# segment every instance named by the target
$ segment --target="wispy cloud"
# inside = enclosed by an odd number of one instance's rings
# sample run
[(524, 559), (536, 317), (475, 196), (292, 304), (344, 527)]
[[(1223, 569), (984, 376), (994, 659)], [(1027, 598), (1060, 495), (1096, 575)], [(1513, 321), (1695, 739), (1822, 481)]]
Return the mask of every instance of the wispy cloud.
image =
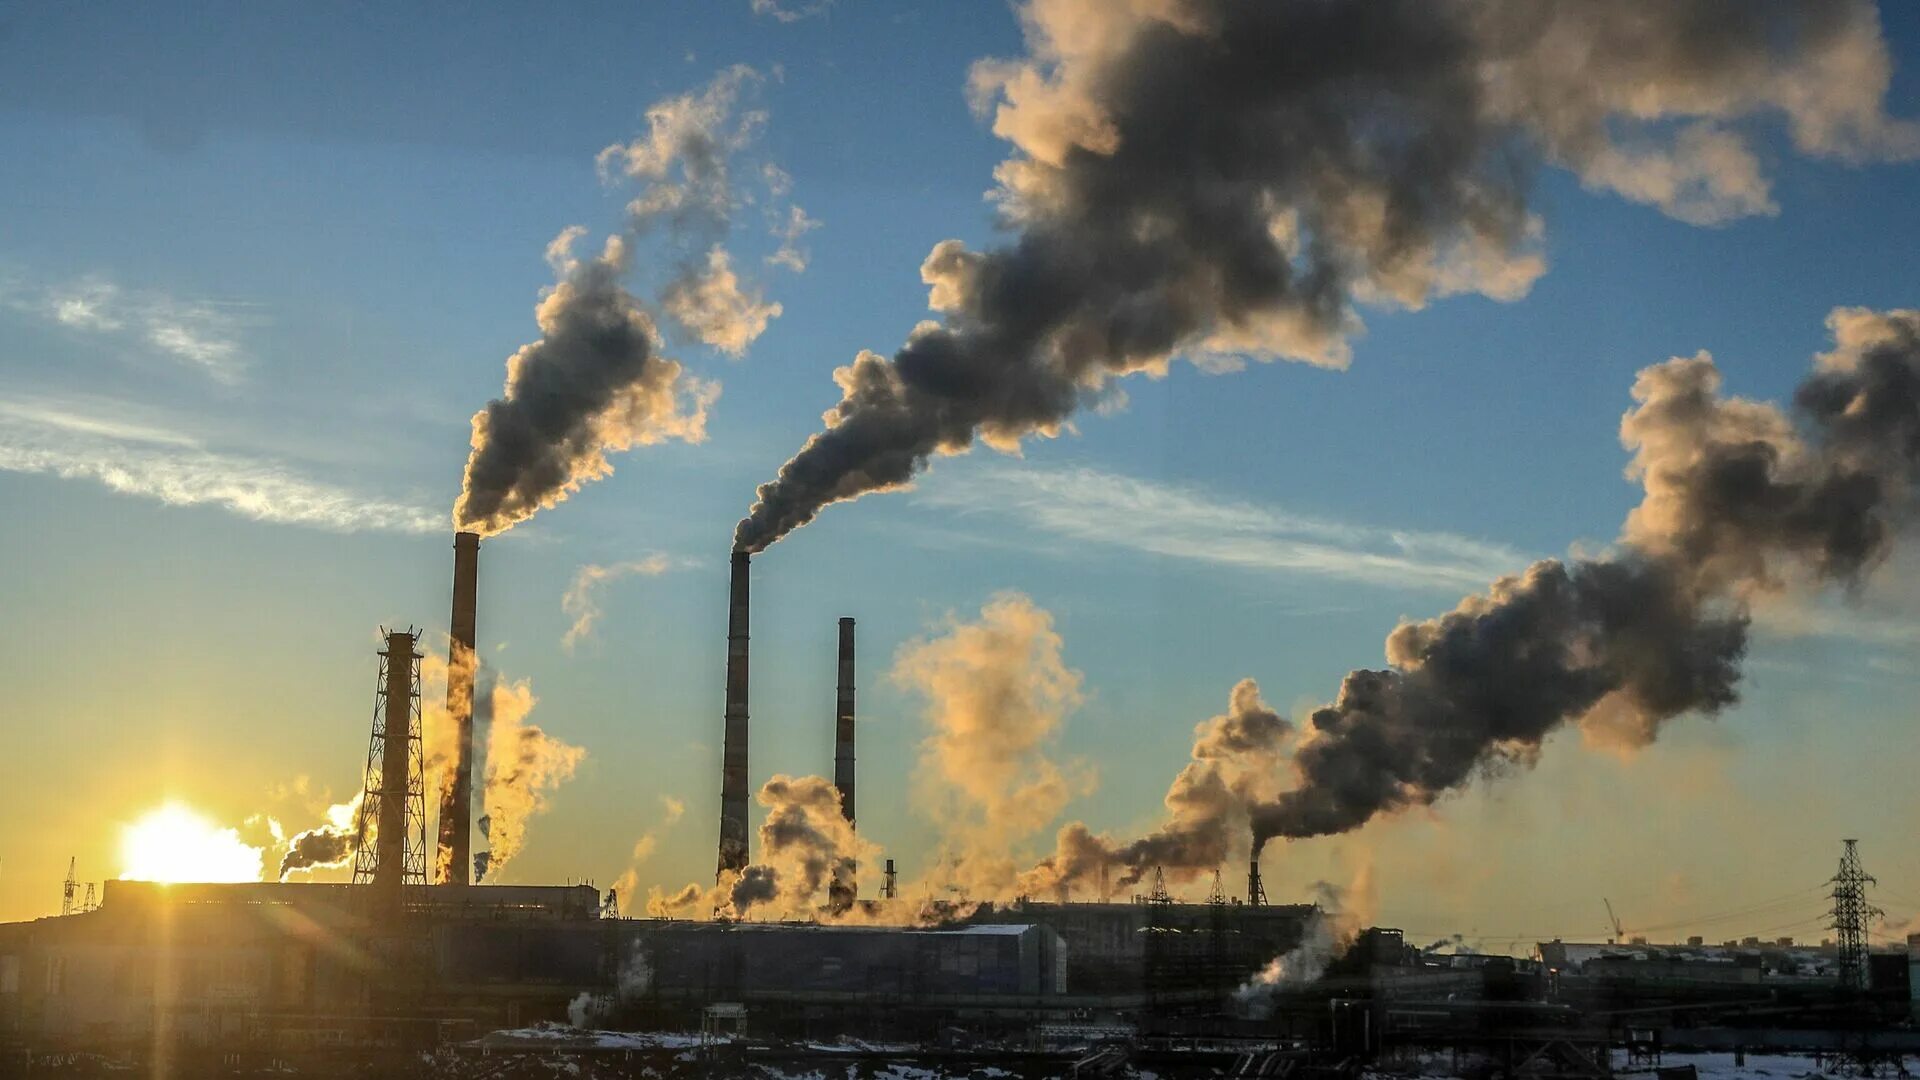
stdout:
[(806, 0), (800, 3), (789, 0), (750, 0), (751, 10), (755, 15), (772, 18), (781, 23), (790, 23), (826, 14), (832, 5), (833, 0)]
[(1202, 490), (1165, 485), (1087, 468), (1047, 469), (1022, 465), (949, 469), (923, 483), (915, 502), (970, 513), (1010, 517), (1040, 531), (1075, 540), (1226, 567), (1323, 577), (1383, 586), (1453, 590), (1482, 588), (1495, 577), (1521, 569), (1530, 557), (1510, 547), (1447, 533), (1413, 531), (1341, 522), (1292, 513), (1280, 507), (1218, 498)]
[(235, 384), (243, 377), (249, 362), (241, 343), (243, 329), (256, 319), (251, 304), (181, 298), (159, 290), (128, 290), (104, 277), (95, 275), (49, 285), (30, 284), (19, 274), (0, 275), (0, 305), (79, 333), (136, 341), (219, 382)]
[(192, 436), (140, 422), (89, 413), (61, 403), (0, 402), (0, 471), (43, 474), (97, 482), (115, 491), (175, 506), (213, 505), (252, 520), (348, 532), (370, 530), (427, 533), (448, 529), (446, 514), (418, 505), (370, 496), (307, 476), (273, 459), (208, 449)]
[(600, 592), (611, 583), (627, 576), (657, 576), (675, 568), (690, 565), (687, 560), (677, 560), (661, 553), (653, 553), (641, 559), (611, 564), (587, 564), (580, 566), (561, 600), (562, 610), (575, 620), (562, 638), (562, 645), (570, 651), (579, 641), (589, 638), (604, 612), (600, 604)]

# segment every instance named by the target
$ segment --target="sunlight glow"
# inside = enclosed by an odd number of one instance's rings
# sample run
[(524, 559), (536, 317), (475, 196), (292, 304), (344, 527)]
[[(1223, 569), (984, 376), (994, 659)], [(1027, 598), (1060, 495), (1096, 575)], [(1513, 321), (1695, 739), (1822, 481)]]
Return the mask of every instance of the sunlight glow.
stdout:
[(248, 882), (261, 880), (264, 849), (244, 843), (234, 828), (222, 828), (180, 803), (170, 803), (151, 811), (123, 829), (121, 847), (122, 879), (177, 883), (190, 882)]

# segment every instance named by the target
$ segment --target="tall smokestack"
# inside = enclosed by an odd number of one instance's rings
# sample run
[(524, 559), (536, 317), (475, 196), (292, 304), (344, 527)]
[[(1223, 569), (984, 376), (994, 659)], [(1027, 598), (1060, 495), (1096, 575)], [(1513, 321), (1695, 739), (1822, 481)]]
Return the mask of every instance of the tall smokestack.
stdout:
[(437, 859), (443, 884), (467, 885), (470, 864), (473, 737), (473, 711), (476, 659), (477, 580), (479, 533), (465, 531), (456, 533), (450, 636), (450, 660), (447, 678), (447, 711), (455, 727), (455, 747), (451, 781), (444, 786), (440, 808)]
[[(852, 617), (841, 617), (838, 622), (838, 677), (836, 707), (834, 782), (839, 794), (841, 811), (849, 826), (855, 823), (855, 622)], [(829, 901), (831, 909), (838, 911), (851, 907), (859, 891), (854, 866), (848, 865), (837, 872), (830, 891)]]
[(842, 812), (849, 822), (856, 821), (855, 804), (855, 619), (843, 616), (839, 621), (838, 668), (835, 757), (835, 784), (840, 794)]
[(717, 875), (744, 871), (748, 863), (748, 840), (749, 630), (749, 554), (737, 549), (732, 556), (724, 720), (723, 779)]
[(384, 698), (384, 734), (375, 842), (377, 861), (372, 886), (397, 908), (406, 871), (408, 829), (407, 812), (414, 691), (415, 636), (409, 631), (394, 631), (387, 634)]

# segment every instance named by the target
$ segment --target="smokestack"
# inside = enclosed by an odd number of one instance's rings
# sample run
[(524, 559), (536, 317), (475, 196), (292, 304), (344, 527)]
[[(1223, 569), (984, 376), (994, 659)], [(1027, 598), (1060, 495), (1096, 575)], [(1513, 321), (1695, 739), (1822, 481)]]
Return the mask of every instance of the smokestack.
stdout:
[(839, 621), (838, 676), (835, 755), (835, 784), (839, 791), (843, 814), (849, 822), (855, 822), (855, 619), (843, 616)]
[(1256, 852), (1250, 859), (1249, 863), (1247, 893), (1247, 902), (1249, 906), (1259, 907), (1264, 906), (1268, 903), (1261, 878), (1258, 853)]
[(407, 812), (414, 689), (415, 636), (409, 631), (394, 631), (387, 634), (386, 676), (383, 688), (384, 705), (380, 795), (377, 812), (375, 889), (397, 908), (406, 870)]
[(748, 863), (748, 814), (749, 654), (749, 554), (737, 549), (732, 556), (730, 586), (723, 757), (723, 779), (717, 875), (744, 871)]
[[(838, 680), (836, 705), (834, 782), (839, 794), (841, 812), (850, 826), (855, 822), (855, 619), (843, 616), (838, 622)], [(830, 907), (837, 912), (849, 908), (857, 897), (858, 885), (853, 866), (846, 866), (835, 878), (830, 894)]]
[(444, 786), (440, 809), (437, 862), (442, 869), (441, 883), (467, 885), (471, 842), (471, 808), (477, 590), (478, 532), (456, 532), (450, 635), (450, 660), (447, 678), (447, 712), (455, 727), (455, 747), (451, 781)]

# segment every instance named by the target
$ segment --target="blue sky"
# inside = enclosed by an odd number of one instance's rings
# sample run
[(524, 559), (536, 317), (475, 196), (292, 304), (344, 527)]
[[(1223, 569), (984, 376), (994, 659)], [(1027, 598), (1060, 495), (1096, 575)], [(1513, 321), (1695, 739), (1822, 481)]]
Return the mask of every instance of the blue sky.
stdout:
[[(263, 812), (302, 828), (357, 784), (372, 701), (377, 626), (445, 627), (451, 541), (441, 523), (458, 488), (472, 411), (500, 390), (503, 358), (532, 338), (546, 243), (566, 225), (615, 231), (629, 191), (600, 181), (593, 155), (640, 132), (647, 106), (744, 62), (768, 76), (753, 97), (769, 118), (753, 153), (792, 175), (792, 199), (818, 220), (805, 273), (756, 270), (783, 311), (743, 360), (680, 341), (673, 354), (724, 386), (703, 443), (644, 446), (614, 460), (615, 473), (484, 550), (481, 649), (505, 675), (532, 680), (536, 721), (589, 754), (532, 827), (512, 881), (613, 880), (643, 832), (659, 833), (640, 879), (674, 887), (712, 872), (727, 554), (733, 521), (836, 397), (827, 373), (865, 347), (888, 352), (927, 310), (918, 262), (941, 239), (992, 240), (987, 188), (1007, 149), (966, 106), (969, 64), (1023, 50), (1017, 17), (999, 5), (840, 3), (821, 16), (783, 23), (728, 2), (613, 4), (476, 17), (115, 4), (0, 12), (0, 501), (0, 744), (14, 765), (0, 789), (0, 918), (46, 913), (69, 854), (94, 878), (118, 872), (118, 825), (173, 797), (230, 826)], [(1068, 813), (1116, 830), (1150, 823), (1198, 721), (1222, 710), (1234, 680), (1252, 675), (1284, 711), (1327, 700), (1348, 668), (1376, 663), (1395, 620), (1440, 613), (1493, 573), (1612, 537), (1636, 497), (1616, 432), (1635, 370), (1670, 356), (1711, 349), (1736, 393), (1781, 399), (1825, 346), (1828, 309), (1920, 303), (1920, 171), (1804, 161), (1762, 127), (1779, 215), (1697, 229), (1544, 171), (1538, 185), (1550, 270), (1523, 300), (1445, 299), (1418, 313), (1373, 312), (1345, 372), (1284, 363), (1127, 382), (1128, 406), (1010, 458), (987, 450), (940, 462), (915, 490), (836, 507), (755, 562), (754, 774), (829, 769), (835, 617), (860, 619), (863, 830), (911, 867), (935, 826), (911, 807), (921, 704), (883, 676), (896, 648), (1012, 588), (1051, 612), (1087, 691), (1057, 750), (1098, 766), (1099, 786)], [(1917, 596), (1893, 587), (1825, 615), (1813, 632), (1764, 629), (1737, 709), (1716, 721), (1687, 721), (1631, 762), (1556, 737), (1539, 767), (1350, 837), (1290, 845), (1268, 864), (1275, 900), (1370, 865), (1383, 920), (1439, 933), (1597, 933), (1601, 890), (1651, 925), (1820, 882), (1847, 834), (1890, 887), (1920, 896), (1920, 856), (1907, 852)], [(257, 520), (217, 502), (182, 507), (27, 464), (32, 451), (194, 482), (231, 475), (327, 502), (353, 529)], [(592, 638), (565, 649), (561, 597), (578, 568), (659, 555), (670, 569), (609, 584)], [(1897, 5), (1884, 12), (1897, 69), (1888, 111), (1920, 116), (1920, 15)], [(735, 256), (758, 266), (778, 241), (742, 227)], [(685, 818), (663, 822), (658, 795), (685, 800)]]

